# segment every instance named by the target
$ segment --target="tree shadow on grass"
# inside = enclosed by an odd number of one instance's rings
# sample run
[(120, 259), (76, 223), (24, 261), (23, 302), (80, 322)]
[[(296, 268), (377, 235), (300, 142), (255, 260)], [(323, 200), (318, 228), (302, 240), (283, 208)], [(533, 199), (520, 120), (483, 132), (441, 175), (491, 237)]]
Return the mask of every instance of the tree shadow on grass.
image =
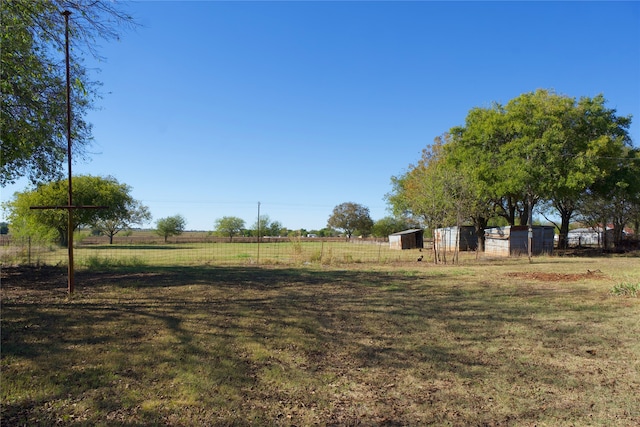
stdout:
[(196, 248), (187, 244), (168, 244), (146, 245), (130, 245), (114, 244), (110, 245), (106, 244), (107, 245), (85, 245), (78, 247), (78, 249), (87, 250), (129, 250), (133, 251), (150, 250), (192, 250)]
[[(169, 424), (172, 411), (181, 413), (195, 424), (208, 421), (226, 410), (230, 415), (222, 423), (275, 420), (277, 407), (302, 405), (317, 408), (323, 425), (338, 420), (347, 424), (363, 420), (415, 424), (418, 420), (407, 402), (419, 402), (419, 389), (433, 389), (434, 378), (472, 379), (482, 381), (497, 371), (530, 384), (550, 384), (570, 374), (556, 363), (541, 361), (533, 367), (515, 357), (505, 360), (487, 355), (487, 347), (508, 347), (520, 329), (551, 348), (577, 349), (584, 344), (584, 328), (574, 328), (548, 320), (573, 318), (578, 325), (595, 316), (608, 317), (598, 306), (586, 304), (572, 309), (561, 303), (567, 294), (534, 294), (538, 302), (489, 286), (459, 286), (460, 276), (443, 274), (432, 277), (394, 272), (245, 267), (128, 267), (99, 272), (82, 271), (77, 274), (75, 297), (65, 297), (66, 269), (3, 270), (2, 293), (3, 315), (2, 342), (3, 380), (32, 398), (20, 398), (20, 392), (7, 399), (2, 409), (3, 420), (29, 423), (35, 420), (56, 421), (66, 416), (87, 417), (87, 424), (113, 419), (115, 425)], [(343, 402), (334, 390), (366, 388), (362, 398), (375, 401), (380, 408), (362, 415), (347, 410), (362, 403), (356, 395)], [(387, 386), (411, 374), (420, 388), (404, 388), (389, 398)], [(590, 378), (575, 378), (573, 387), (591, 388)], [(599, 341), (613, 347), (617, 338), (598, 336)], [(90, 412), (78, 412), (70, 402), (78, 402)], [(170, 406), (175, 401), (186, 401), (183, 410)], [(527, 415), (519, 421), (535, 421), (535, 415)], [(516, 408), (510, 417), (523, 417)], [(446, 421), (431, 413), (434, 421)], [(460, 402), (442, 401), (444, 406)]]

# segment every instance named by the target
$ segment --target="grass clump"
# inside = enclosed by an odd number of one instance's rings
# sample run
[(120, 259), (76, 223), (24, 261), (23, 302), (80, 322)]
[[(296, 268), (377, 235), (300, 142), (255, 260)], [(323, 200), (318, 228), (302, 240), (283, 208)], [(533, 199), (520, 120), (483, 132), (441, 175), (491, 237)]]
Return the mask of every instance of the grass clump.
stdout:
[(632, 284), (634, 283), (618, 283), (612, 287), (610, 292), (612, 295), (621, 296), (637, 297), (640, 292), (640, 283)]
[(120, 258), (112, 257), (105, 257), (97, 255), (87, 256), (79, 260), (79, 266), (92, 270), (101, 270), (113, 268), (132, 267), (141, 267), (147, 265), (145, 260), (139, 257), (135, 256), (125, 258), (119, 257)]

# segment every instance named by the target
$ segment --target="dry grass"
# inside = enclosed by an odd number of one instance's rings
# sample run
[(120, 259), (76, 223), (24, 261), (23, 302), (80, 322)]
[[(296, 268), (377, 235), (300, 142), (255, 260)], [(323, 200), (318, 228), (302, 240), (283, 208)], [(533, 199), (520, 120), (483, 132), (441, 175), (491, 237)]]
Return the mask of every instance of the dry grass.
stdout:
[(2, 425), (160, 425), (183, 426), (218, 425), (525, 425), (550, 426), (573, 425), (632, 426), (640, 424), (640, 298), (610, 295), (615, 283), (640, 283), (638, 258), (549, 258), (528, 265), (526, 259), (483, 261), (458, 267), (414, 263), (362, 269), (311, 268), (131, 267), (101, 272), (80, 271), (76, 296), (66, 298), (64, 269), (3, 269), (2, 288)]
[[(214, 265), (218, 266), (261, 265), (287, 265), (291, 266), (307, 264), (328, 265), (340, 265), (360, 263), (372, 263), (376, 264), (415, 261), (421, 253), (418, 249), (401, 251), (390, 248), (388, 244), (354, 239), (349, 243), (342, 240), (325, 241), (318, 239), (309, 239), (302, 241), (284, 239), (276, 243), (267, 241), (259, 245), (255, 243), (201, 242), (188, 242), (169, 244), (158, 243), (140, 244), (100, 244), (75, 246), (74, 255), (77, 266), (90, 268), (102, 266), (116, 267), (153, 266), (193, 266)], [(0, 264), (5, 265), (67, 265), (68, 249), (51, 245), (34, 245), (8, 246), (0, 247)]]

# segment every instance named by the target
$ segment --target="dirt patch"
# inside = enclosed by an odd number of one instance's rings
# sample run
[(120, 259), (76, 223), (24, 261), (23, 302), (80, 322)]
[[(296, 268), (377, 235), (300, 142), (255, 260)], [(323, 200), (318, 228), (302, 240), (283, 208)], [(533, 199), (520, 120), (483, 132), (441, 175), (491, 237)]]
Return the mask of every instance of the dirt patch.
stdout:
[(505, 276), (513, 278), (538, 280), (549, 282), (558, 282), (577, 281), (587, 279), (600, 279), (606, 276), (599, 270), (588, 270), (584, 273), (557, 273), (535, 272), (515, 272), (505, 273)]
[(43, 266), (35, 267), (21, 266), (19, 267), (3, 267), (0, 272), (0, 279), (4, 286), (9, 285), (22, 288), (35, 288), (39, 289), (56, 287), (67, 282), (67, 267)]

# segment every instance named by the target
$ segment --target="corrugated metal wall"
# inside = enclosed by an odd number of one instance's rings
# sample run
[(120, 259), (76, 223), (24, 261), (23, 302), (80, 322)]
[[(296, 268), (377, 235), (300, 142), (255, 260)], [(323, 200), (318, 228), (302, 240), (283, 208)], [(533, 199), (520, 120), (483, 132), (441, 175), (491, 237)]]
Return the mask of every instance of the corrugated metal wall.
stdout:
[[(455, 226), (453, 227), (439, 228), (434, 230), (434, 241), (440, 250), (451, 251), (455, 250), (456, 243), (459, 244), (458, 250), (463, 251), (473, 250), (477, 249), (477, 238), (474, 226), (463, 226), (459, 227)], [(458, 233), (459, 235), (459, 242), (458, 239)]]
[[(506, 227), (498, 227), (486, 229), (485, 234), (485, 254), (497, 256), (524, 255), (528, 254), (528, 226), (508, 226)], [(554, 229), (550, 226), (533, 226), (533, 241), (532, 254), (537, 255), (545, 253), (552, 253), (554, 244)]]

